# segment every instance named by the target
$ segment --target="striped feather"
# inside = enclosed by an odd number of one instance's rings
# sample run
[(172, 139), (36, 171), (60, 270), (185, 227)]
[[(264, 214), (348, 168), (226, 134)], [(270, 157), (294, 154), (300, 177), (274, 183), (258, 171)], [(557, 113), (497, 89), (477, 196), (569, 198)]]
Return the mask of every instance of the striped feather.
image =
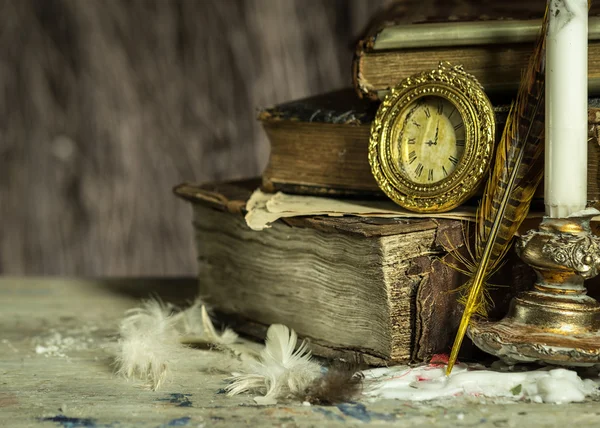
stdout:
[(477, 225), (474, 262), (469, 264), (471, 278), (463, 287), (459, 302), (464, 304), (464, 311), (452, 349), (446, 373), (449, 375), (457, 358), (466, 331), (473, 314), (486, 315), (489, 306), (486, 287), (489, 278), (502, 262), (504, 256), (510, 248), (512, 239), (528, 212), (532, 198), (543, 174), (544, 123), (545, 61), (545, 44), (547, 24), (547, 10), (541, 31), (527, 68), (522, 77), (516, 101), (512, 105), (496, 154), (494, 165), (487, 182), (483, 199), (477, 214)]

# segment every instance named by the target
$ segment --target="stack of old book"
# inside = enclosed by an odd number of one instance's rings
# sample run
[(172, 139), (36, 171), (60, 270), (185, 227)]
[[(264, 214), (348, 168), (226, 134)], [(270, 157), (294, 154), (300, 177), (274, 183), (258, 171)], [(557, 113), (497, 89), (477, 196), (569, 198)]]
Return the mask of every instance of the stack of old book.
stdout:
[[(466, 280), (451, 266), (450, 248), (459, 251), (465, 246), (464, 219), (473, 218), (471, 206), (443, 216), (419, 216), (405, 212), (385, 199), (370, 171), (367, 155), (371, 123), (381, 97), (398, 82), (412, 74), (435, 67), (441, 59), (461, 64), (481, 81), (493, 101), (498, 100), (497, 127), (501, 133), (507, 110), (504, 101), (513, 97), (521, 72), (527, 61), (540, 21), (503, 20), (480, 22), (397, 25), (388, 19), (385, 25), (372, 27), (358, 44), (353, 70), (355, 87), (264, 109), (259, 116), (271, 143), (271, 157), (261, 180), (201, 185), (182, 184), (174, 189), (177, 195), (193, 203), (199, 267), (200, 292), (216, 311), (239, 331), (260, 338), (271, 323), (283, 323), (294, 329), (300, 336), (309, 339), (315, 354), (331, 357), (359, 354), (367, 363), (377, 364), (426, 359), (436, 352), (448, 352), (460, 315), (452, 290)], [(600, 200), (598, 161), (600, 155), (598, 134), (600, 103), (590, 100), (589, 199), (593, 202)], [(593, 91), (600, 82), (600, 26), (590, 19), (590, 87)], [(526, 269), (510, 263), (503, 274), (514, 279), (532, 274)], [(500, 292), (499, 306), (509, 298)]]

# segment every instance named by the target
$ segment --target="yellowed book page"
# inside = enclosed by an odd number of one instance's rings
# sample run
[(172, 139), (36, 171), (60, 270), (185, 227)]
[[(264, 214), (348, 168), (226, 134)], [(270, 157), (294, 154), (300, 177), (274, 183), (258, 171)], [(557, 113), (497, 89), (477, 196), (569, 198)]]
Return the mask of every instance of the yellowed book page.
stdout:
[(322, 197), (291, 195), (280, 192), (273, 194), (268, 194), (256, 189), (247, 204), (246, 224), (253, 230), (261, 230), (268, 228), (270, 224), (281, 218), (313, 215), (374, 217), (387, 218), (438, 218), (473, 221), (476, 213), (475, 207), (460, 207), (451, 211), (434, 215), (417, 213), (406, 210), (390, 201), (368, 201), (326, 198)]

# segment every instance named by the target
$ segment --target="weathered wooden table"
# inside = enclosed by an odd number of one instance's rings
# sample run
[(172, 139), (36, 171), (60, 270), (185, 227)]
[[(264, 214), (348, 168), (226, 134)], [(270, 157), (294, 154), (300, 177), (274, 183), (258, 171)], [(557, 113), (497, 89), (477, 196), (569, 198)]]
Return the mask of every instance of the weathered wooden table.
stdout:
[(566, 405), (552, 405), (521, 403), (497, 404), (488, 400), (471, 398), (448, 400), (437, 403), (408, 403), (397, 401), (359, 402), (330, 407), (309, 406), (293, 403), (267, 407), (256, 406), (249, 395), (231, 398), (223, 394), (225, 379), (238, 363), (233, 358), (216, 351), (191, 349), (174, 363), (170, 382), (156, 392), (115, 376), (111, 365), (117, 325), (125, 310), (136, 305), (140, 299), (154, 293), (168, 300), (192, 300), (196, 291), (195, 279), (125, 280), (39, 279), (2, 278), (0, 285), (0, 426), (114, 427), (129, 426), (169, 427), (176, 426), (218, 426), (227, 427), (244, 426), (313, 427), (332, 426), (465, 426), (498, 427), (557, 426), (600, 426), (600, 402), (589, 402)]

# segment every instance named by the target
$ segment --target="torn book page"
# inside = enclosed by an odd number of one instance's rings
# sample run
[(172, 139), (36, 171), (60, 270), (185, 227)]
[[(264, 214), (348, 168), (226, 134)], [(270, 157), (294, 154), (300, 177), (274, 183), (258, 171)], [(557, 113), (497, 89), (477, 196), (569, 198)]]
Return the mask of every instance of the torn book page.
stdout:
[(246, 203), (247, 213), (245, 217), (247, 225), (254, 230), (262, 230), (268, 227), (272, 223), (281, 218), (313, 215), (374, 217), (387, 218), (429, 218), (433, 217), (446, 219), (465, 220), (471, 221), (475, 219), (476, 207), (462, 206), (449, 212), (432, 214), (415, 213), (402, 208), (391, 201), (335, 199), (322, 197), (294, 195), (278, 192), (274, 194), (265, 193), (257, 189)]

